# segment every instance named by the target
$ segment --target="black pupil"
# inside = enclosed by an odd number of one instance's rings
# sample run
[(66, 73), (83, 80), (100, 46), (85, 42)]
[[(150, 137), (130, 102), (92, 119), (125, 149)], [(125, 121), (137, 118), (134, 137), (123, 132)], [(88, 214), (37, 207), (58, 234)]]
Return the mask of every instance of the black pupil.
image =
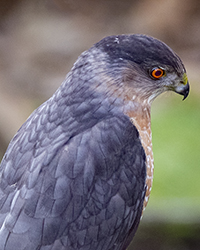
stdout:
[(156, 76), (158, 76), (162, 75), (162, 71), (161, 70), (157, 70), (155, 73)]

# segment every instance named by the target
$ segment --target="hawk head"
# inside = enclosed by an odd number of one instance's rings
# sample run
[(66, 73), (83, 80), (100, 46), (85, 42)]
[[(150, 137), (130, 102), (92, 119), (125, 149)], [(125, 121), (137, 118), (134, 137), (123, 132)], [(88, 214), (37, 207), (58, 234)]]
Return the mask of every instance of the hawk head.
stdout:
[[(112, 78), (115, 82), (115, 85), (118, 84), (118, 88), (123, 92), (123, 96), (129, 99), (139, 98), (140, 100), (147, 101), (151, 103), (154, 98), (165, 91), (173, 91), (184, 96), (183, 100), (188, 96), (189, 90), (189, 86), (185, 68), (181, 60), (177, 54), (172, 51), (172, 49), (162, 42), (152, 37), (144, 35), (139, 35), (123, 35), (106, 37), (92, 47), (93, 50), (96, 49), (101, 51), (102, 56), (99, 57), (105, 64), (106, 70), (104, 69), (105, 74), (111, 78), (108, 82), (112, 85)], [(97, 60), (98, 56), (97, 54), (96, 59)]]
[[(189, 85), (185, 68), (179, 56), (175, 53), (164, 43), (150, 36), (137, 35), (126, 35), (110, 36), (103, 39), (81, 54), (68, 75), (63, 85), (59, 90), (64, 97), (68, 105), (74, 104), (73, 115), (80, 118), (80, 114), (87, 113), (90, 109), (90, 119), (103, 117), (107, 114), (121, 112), (127, 114), (131, 117), (135, 116), (135, 112), (140, 113), (146, 108), (150, 109), (152, 101), (160, 94), (166, 91), (173, 91), (182, 95), (186, 98), (189, 92)], [(78, 107), (81, 107), (81, 112), (78, 112)]]

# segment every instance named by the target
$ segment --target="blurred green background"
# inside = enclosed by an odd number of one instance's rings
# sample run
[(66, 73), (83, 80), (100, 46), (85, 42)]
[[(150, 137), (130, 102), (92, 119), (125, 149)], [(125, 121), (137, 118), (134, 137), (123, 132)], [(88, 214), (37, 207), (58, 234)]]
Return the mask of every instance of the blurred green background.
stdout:
[(63, 80), (80, 53), (105, 36), (114, 34), (131, 33), (143, 33), (154, 36), (164, 41), (180, 55), (186, 67), (191, 87), (190, 96), (182, 102), (181, 97), (173, 93), (162, 94), (152, 105), (152, 126), (155, 167), (153, 187), (151, 197), (138, 231), (129, 249), (186, 250), (200, 249), (200, 143), (200, 86), (199, 82), (200, 56), (200, 2), (196, 0), (175, 0), (171, 1), (157, 0), (105, 0), (101, 1), (89, 0), (6, 0), (0, 0), (0, 155), (2, 156), (10, 140), (17, 130), (35, 108), (51, 96)]
[(152, 123), (153, 145), (155, 164), (154, 184), (152, 194), (152, 206), (158, 208), (162, 206), (170, 220), (178, 219), (181, 221), (189, 221), (200, 222), (200, 206), (199, 181), (200, 173), (199, 160), (200, 144), (199, 146), (200, 124), (200, 114), (199, 110), (200, 104), (200, 98), (191, 92), (190, 96), (187, 101), (180, 101), (181, 98), (174, 95), (169, 98), (167, 96), (163, 106), (162, 104), (162, 100), (156, 100), (152, 109)]

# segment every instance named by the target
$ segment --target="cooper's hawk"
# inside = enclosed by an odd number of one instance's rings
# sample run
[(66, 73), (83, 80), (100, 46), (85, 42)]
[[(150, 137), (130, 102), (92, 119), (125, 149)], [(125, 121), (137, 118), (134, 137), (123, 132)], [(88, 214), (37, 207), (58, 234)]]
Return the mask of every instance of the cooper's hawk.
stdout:
[(12, 140), (1, 163), (0, 184), (0, 250), (125, 250), (131, 241), (138, 226), (142, 212), (148, 201), (152, 183), (153, 173), (153, 161), (150, 119), (150, 109), (152, 101), (160, 94), (166, 91), (171, 90), (183, 95), (185, 99), (190, 91), (185, 69), (181, 60), (169, 47), (160, 41), (148, 36), (140, 35), (123, 35), (106, 37), (80, 56), (63, 83), (52, 97), (31, 114)]

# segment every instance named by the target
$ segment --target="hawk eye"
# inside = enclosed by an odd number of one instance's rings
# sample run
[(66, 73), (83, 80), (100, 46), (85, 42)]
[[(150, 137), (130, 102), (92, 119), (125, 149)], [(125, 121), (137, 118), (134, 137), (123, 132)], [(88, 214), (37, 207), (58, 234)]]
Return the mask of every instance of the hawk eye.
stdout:
[(156, 79), (158, 79), (165, 75), (165, 71), (161, 68), (157, 67), (155, 68), (153, 68), (151, 72), (151, 76)]

